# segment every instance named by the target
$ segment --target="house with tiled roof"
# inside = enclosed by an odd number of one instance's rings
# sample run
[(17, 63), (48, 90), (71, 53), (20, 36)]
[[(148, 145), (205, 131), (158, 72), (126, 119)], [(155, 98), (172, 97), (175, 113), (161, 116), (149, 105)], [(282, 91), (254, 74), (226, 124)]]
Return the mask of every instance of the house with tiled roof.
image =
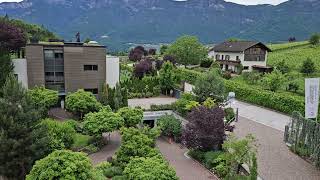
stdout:
[(252, 41), (227, 41), (214, 46), (209, 52), (209, 57), (214, 58), (216, 62), (220, 64), (221, 69), (225, 71), (239, 72), (241, 69), (245, 72), (256, 70), (262, 72), (268, 72), (272, 71), (272, 68), (267, 66), (267, 62), (268, 52), (271, 52), (271, 49), (267, 47), (267, 46), (260, 42)]

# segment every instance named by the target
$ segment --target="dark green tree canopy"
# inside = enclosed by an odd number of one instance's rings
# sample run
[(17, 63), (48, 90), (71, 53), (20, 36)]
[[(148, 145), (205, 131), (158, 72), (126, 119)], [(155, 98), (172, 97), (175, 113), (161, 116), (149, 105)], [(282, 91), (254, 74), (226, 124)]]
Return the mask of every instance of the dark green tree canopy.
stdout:
[(118, 112), (121, 117), (123, 117), (124, 121), (124, 125), (127, 127), (135, 127), (140, 123), (142, 122), (143, 117), (143, 113), (142, 109), (136, 108), (125, 107), (120, 109), (119, 110)]
[(199, 41), (197, 37), (193, 36), (183, 36), (179, 38), (171, 45), (169, 47), (165, 52), (165, 54), (174, 56), (176, 59), (178, 63), (185, 65), (194, 65), (199, 64), (202, 60), (206, 58), (208, 54), (207, 50)]

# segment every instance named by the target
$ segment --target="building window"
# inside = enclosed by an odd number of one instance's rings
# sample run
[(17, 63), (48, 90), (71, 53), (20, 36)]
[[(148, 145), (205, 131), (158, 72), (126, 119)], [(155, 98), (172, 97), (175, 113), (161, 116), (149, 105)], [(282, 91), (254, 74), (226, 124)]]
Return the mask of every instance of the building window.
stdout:
[(99, 94), (98, 93), (98, 89), (96, 88), (92, 89), (84, 89), (85, 91), (90, 92), (95, 95)]
[(240, 61), (239, 56), (236, 56), (236, 60), (239, 61)]
[(261, 61), (260, 55), (259, 57), (258, 55), (256, 61)]
[(224, 55), (222, 55), (221, 60), (224, 60)]
[(98, 71), (98, 65), (84, 65), (84, 71)]
[(220, 67), (222, 70), (224, 65), (222, 63), (221, 65), (220, 63)]
[(18, 80), (18, 74), (14, 74), (15, 79)]
[(216, 56), (216, 60), (220, 60), (220, 55), (218, 53)]
[(230, 60), (230, 56), (228, 55), (226, 55), (225, 58), (225, 60)]
[(245, 66), (244, 65), (243, 70), (249, 70), (249, 66)]

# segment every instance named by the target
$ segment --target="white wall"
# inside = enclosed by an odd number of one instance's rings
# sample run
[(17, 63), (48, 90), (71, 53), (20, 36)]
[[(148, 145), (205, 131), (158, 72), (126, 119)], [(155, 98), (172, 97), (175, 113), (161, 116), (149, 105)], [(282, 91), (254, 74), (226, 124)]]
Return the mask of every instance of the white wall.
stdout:
[(231, 52), (217, 52), (217, 53), (213, 51), (210, 51), (208, 55), (210, 57), (211, 57), (215, 59), (216, 54), (219, 54), (221, 59), (222, 55), (224, 55), (224, 59), (222, 60), (225, 60), (226, 55), (229, 55), (230, 56), (230, 60), (234, 60), (234, 61), (236, 60), (236, 56), (239, 56), (239, 58), (242, 62), (244, 59), (244, 53), (242, 52), (237, 53)]
[(28, 82), (27, 67), (27, 63), (26, 59), (13, 59), (12, 61), (14, 65), (14, 74), (17, 74), (18, 76), (18, 81), (22, 83), (22, 85), (26, 88), (28, 88)]
[(106, 83), (111, 87), (115, 87), (116, 85), (119, 81), (120, 77), (120, 70), (119, 57), (109, 56), (107, 56), (106, 59)]

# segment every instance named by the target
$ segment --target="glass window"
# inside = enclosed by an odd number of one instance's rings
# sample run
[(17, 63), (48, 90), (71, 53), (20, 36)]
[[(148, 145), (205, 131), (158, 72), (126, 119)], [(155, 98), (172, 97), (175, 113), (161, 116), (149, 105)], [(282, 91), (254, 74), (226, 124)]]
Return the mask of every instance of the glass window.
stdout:
[(98, 65), (93, 65), (93, 69), (94, 71), (98, 71)]
[(98, 94), (98, 89), (96, 88), (92, 89), (84, 89), (85, 91), (90, 92), (93, 94), (96, 94), (94, 95)]
[(84, 71), (98, 71), (98, 65), (84, 65)]
[(46, 59), (49, 58), (47, 59), (54, 58), (55, 57), (54, 52), (53, 50), (44, 50), (44, 55)]
[(216, 56), (216, 60), (220, 60), (220, 55), (218, 53)]
[(249, 66), (244, 66), (243, 68), (244, 70), (248, 70), (249, 68)]

